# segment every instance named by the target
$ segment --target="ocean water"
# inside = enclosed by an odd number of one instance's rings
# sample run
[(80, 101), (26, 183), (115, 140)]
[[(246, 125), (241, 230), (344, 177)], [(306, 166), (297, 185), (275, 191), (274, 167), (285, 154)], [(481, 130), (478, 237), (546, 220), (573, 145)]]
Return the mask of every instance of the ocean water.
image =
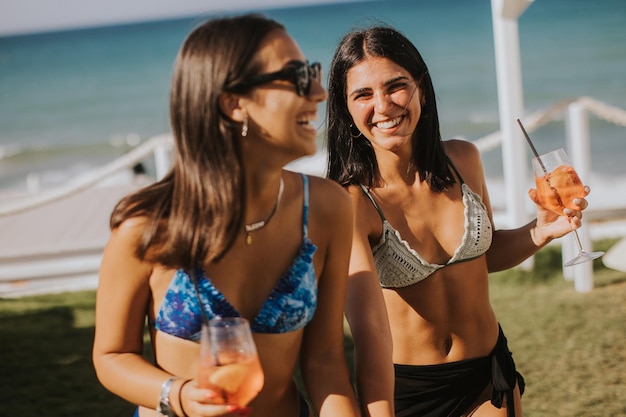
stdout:
[[(155, 135), (169, 131), (168, 92), (173, 63), (178, 49), (187, 34), (209, 14), (182, 19), (19, 36), (0, 37), (0, 189), (25, 189), (27, 174), (37, 172), (43, 187), (53, 187), (91, 168), (105, 164), (126, 152), (130, 147)], [(444, 0), (374, 0), (339, 4), (260, 10), (284, 24), (310, 60), (318, 60), (327, 69), (338, 40), (349, 28), (378, 23), (391, 24), (405, 33), (416, 45), (428, 63), (437, 94), (443, 137), (476, 140), (499, 129), (491, 8), (490, 1)], [(519, 19), (519, 30), (525, 107), (528, 114), (566, 99), (586, 96), (626, 110), (626, 1), (620, 0), (536, 0)], [(592, 186), (608, 199), (617, 182), (626, 189), (626, 128), (590, 116)], [(538, 149), (544, 151), (565, 145), (564, 121), (557, 119), (532, 133)], [(482, 154), (489, 182), (502, 183), (502, 161), (499, 149)], [(322, 105), (319, 124), (322, 129), (324, 109)]]

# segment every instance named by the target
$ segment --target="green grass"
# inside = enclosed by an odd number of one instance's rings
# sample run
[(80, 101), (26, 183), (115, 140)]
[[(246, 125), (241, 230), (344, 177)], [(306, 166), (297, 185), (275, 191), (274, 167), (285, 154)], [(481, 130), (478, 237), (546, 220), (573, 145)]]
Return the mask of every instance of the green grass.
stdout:
[[(516, 270), (495, 274), (491, 278), (492, 303), (506, 334), (518, 368), (526, 379), (526, 392), (523, 398), (525, 416), (601, 417), (612, 416), (626, 416), (626, 274), (604, 268), (600, 260), (594, 261), (594, 291), (583, 294), (575, 291), (573, 282), (565, 281), (559, 271), (560, 253), (557, 248), (546, 248), (537, 256), (535, 272), (526, 272)], [(606, 250), (614, 241), (596, 242), (595, 249)]]
[[(573, 283), (563, 279), (560, 273), (560, 255), (558, 247), (547, 247), (537, 255), (534, 272), (517, 269), (491, 275), (491, 298), (498, 317), (506, 334), (518, 368), (525, 377), (527, 386), (523, 401), (526, 417), (598, 417), (626, 415), (626, 274), (602, 268), (601, 261), (595, 261), (594, 291), (584, 294), (576, 292)], [(108, 392), (97, 382), (91, 361), (95, 292), (80, 292), (0, 300), (0, 399), (2, 403), (0, 417), (63, 416), (88, 416), (93, 417), (132, 416), (134, 406)], [(604, 241), (595, 243), (595, 249), (606, 249), (615, 241)]]
[(0, 409), (0, 416), (34, 417), (39, 416), (131, 416), (135, 407), (110, 393), (100, 385), (96, 378), (91, 359), (91, 347), (93, 342), (95, 293), (93, 291), (0, 300), (0, 397), (4, 406)]

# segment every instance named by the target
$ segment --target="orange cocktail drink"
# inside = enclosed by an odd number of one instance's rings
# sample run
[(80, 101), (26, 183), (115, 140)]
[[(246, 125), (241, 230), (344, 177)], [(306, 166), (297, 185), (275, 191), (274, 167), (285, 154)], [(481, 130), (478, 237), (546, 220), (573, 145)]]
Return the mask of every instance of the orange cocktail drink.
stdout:
[(223, 403), (236, 405), (243, 408), (254, 399), (261, 390), (264, 383), (264, 376), (248, 321), (240, 317), (213, 318), (203, 325), (200, 344), (200, 357), (198, 373), (198, 383), (200, 387), (212, 390), (219, 394)]
[(263, 388), (264, 378), (262, 368), (257, 355), (238, 352), (226, 352), (219, 352), (217, 360), (219, 366), (214, 359), (208, 356), (201, 359), (198, 375), (198, 382), (200, 387), (210, 389), (220, 393), (225, 403), (230, 404), (235, 404), (241, 407), (245, 407), (259, 392)]
[(585, 196), (584, 186), (573, 167), (565, 165), (560, 165), (557, 168), (543, 176), (535, 178), (538, 198), (541, 205), (546, 208), (560, 215), (564, 215), (563, 210), (565, 208), (574, 209), (573, 199), (577, 198), (581, 198)]

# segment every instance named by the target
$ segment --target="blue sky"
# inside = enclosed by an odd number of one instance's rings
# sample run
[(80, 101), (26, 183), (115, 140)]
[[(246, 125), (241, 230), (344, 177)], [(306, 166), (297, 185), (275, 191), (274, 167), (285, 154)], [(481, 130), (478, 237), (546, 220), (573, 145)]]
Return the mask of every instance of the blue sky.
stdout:
[(0, 0), (0, 35), (16, 34), (85, 27), (159, 19), (191, 16), (204, 13), (252, 9), (266, 9), (274, 7), (296, 6), (314, 4), (346, 2), (350, 0), (105, 0)]

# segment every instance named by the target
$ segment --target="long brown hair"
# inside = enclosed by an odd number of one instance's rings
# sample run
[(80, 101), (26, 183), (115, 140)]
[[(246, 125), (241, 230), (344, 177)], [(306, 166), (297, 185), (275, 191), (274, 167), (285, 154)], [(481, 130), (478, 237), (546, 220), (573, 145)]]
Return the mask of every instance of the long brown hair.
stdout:
[(419, 122), (412, 138), (412, 162), (422, 181), (426, 181), (434, 191), (441, 191), (455, 182), (449, 167), (442, 143), (434, 88), (427, 66), (417, 48), (401, 32), (389, 27), (377, 26), (369, 28), (354, 30), (343, 37), (333, 57), (329, 74), (329, 81), (327, 111), (328, 126), (327, 133), (327, 147), (329, 154), (327, 176), (343, 185), (362, 184), (370, 187), (380, 184), (380, 174), (375, 154), (371, 144), (365, 137), (355, 137), (353, 122), (347, 106), (346, 89), (348, 70), (370, 56), (386, 58), (406, 69), (418, 84), (425, 100)]
[(254, 57), (262, 42), (271, 31), (285, 28), (280, 24), (259, 14), (247, 14), (242, 16), (221, 18), (210, 20), (193, 30), (183, 44), (176, 59), (170, 95), (170, 116), (175, 146), (172, 167), (164, 178), (122, 199), (115, 208), (110, 218), (110, 228), (115, 229), (126, 219), (140, 215), (147, 219), (145, 230), (137, 248), (137, 256), (148, 261), (160, 263), (167, 267), (188, 269), (219, 259), (232, 245), (242, 227), (245, 202), (245, 178), (242, 163), (240, 136), (241, 126), (224, 115), (219, 106), (219, 95), (227, 88), (254, 74), (259, 69)]

